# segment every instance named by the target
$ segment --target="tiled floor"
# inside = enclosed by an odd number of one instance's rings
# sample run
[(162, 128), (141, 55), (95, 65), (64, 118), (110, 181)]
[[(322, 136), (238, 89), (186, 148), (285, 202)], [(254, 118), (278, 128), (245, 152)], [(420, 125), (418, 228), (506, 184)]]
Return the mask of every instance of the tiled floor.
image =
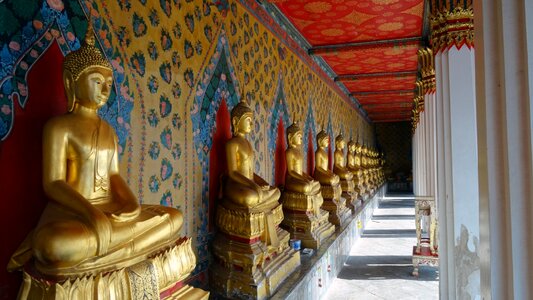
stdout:
[(419, 279), (411, 276), (412, 268), (412, 248), (416, 243), (414, 216), (414, 201), (412, 197), (397, 197), (393, 198), (389, 196), (383, 199), (379, 207), (374, 213), (372, 220), (365, 229), (362, 238), (352, 247), (350, 256), (338, 276), (333, 282), (328, 291), (326, 298), (331, 300), (344, 299), (391, 299), (395, 300), (406, 299), (438, 299), (439, 278), (438, 269), (430, 267), (421, 266)]

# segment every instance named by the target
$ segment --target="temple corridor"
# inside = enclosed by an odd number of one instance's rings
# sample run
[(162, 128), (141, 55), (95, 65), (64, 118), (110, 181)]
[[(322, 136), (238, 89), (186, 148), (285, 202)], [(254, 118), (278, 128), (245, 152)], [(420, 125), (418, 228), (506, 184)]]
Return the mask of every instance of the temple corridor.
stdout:
[(512, 300), (533, 299), (533, 24), (533, 1), (425, 0), (0, 0), (0, 300), (171, 299), (249, 299), (268, 300), (381, 299)]
[(367, 300), (378, 299), (438, 299), (439, 281), (438, 268), (421, 266), (418, 279), (412, 276), (412, 248), (416, 243), (414, 216), (414, 197), (410, 195), (395, 195), (388, 195), (381, 200), (371, 219), (359, 240), (353, 245), (348, 258), (342, 269), (329, 288), (325, 299), (363, 299)]

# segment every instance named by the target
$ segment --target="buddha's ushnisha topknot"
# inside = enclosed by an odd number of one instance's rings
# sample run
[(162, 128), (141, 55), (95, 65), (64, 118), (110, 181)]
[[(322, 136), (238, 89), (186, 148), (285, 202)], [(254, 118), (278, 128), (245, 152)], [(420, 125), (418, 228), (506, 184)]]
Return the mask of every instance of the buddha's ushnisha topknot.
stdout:
[(74, 80), (77, 80), (80, 76), (87, 68), (97, 66), (103, 67), (112, 70), (112, 66), (102, 54), (100, 50), (95, 45), (95, 38), (92, 26), (92, 22), (89, 21), (84, 42), (80, 48), (67, 54), (63, 63), (63, 70), (69, 71), (73, 76)]

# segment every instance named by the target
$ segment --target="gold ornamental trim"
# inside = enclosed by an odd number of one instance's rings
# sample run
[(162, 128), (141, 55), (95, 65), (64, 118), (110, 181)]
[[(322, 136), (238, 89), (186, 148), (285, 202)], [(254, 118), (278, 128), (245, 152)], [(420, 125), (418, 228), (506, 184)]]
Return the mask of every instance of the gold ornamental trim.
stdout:
[(418, 50), (418, 55), (419, 65), (421, 66), (422, 84), (423, 94), (430, 94), (435, 92), (436, 86), (435, 72), (433, 51), (429, 48), (423, 48)]
[(436, 54), (440, 51), (443, 51), (455, 46), (459, 49), (465, 45), (470, 48), (474, 46), (474, 15), (472, 7), (470, 6), (466, 8), (460, 7), (456, 7), (452, 10), (447, 10), (438, 12), (431, 17), (431, 42), (434, 54)]
[(415, 131), (418, 125), (420, 118), (420, 113), (424, 111), (424, 85), (423, 81), (419, 80), (417, 81), (416, 82), (416, 86), (417, 92), (415, 97), (413, 101), (414, 103), (412, 113), (413, 113), (412, 120), (412, 133), (414, 134)]
[(56, 300), (97, 299), (158, 299), (163, 290), (185, 279), (192, 272), (196, 265), (196, 257), (193, 251), (190, 238), (180, 238), (175, 245), (135, 265), (109, 272), (105, 272), (89, 275), (82, 275), (77, 278), (54, 282), (26, 271), (23, 272), (23, 281), (19, 295), (19, 299), (52, 299)]
[[(233, 210), (225, 208), (223, 205), (219, 205), (217, 209), (216, 223), (220, 230), (225, 233), (234, 236), (250, 239), (256, 238), (261, 236), (265, 229), (265, 212), (254, 212)], [(284, 216), (283, 215), (282, 205), (277, 205), (271, 212), (274, 217), (274, 222), (277, 227), (282, 221)]]

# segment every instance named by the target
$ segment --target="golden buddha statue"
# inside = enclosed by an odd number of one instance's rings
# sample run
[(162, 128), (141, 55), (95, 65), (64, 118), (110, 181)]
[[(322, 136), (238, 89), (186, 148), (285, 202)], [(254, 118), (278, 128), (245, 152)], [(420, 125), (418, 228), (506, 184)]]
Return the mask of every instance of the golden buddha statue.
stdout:
[(321, 209), (323, 199), (320, 190), (320, 183), (303, 171), (302, 131), (296, 122), (287, 128), (287, 135), (288, 147), (286, 151), (286, 155), (287, 169), (284, 190), (281, 198), (285, 217), (281, 225), (290, 232), (291, 238), (302, 240), (302, 247), (318, 249), (323, 241), (331, 236), (335, 229), (334, 225), (329, 222), (329, 213)]
[(319, 181), (323, 185), (329, 185), (334, 186), (338, 185), (340, 180), (339, 176), (334, 173), (328, 169), (329, 158), (326, 150), (329, 144), (329, 137), (325, 131), (321, 130), (317, 135), (317, 149), (315, 153), (315, 169), (313, 175), (313, 177)]
[(372, 187), (370, 183), (369, 169), (368, 158), (368, 149), (366, 145), (362, 145), (361, 158), (361, 164), (363, 172), (363, 184), (364, 184), (367, 195), (371, 196), (373, 192)]
[[(196, 257), (192, 251), (190, 239), (180, 239), (179, 234), (183, 220), (181, 212), (173, 208), (156, 205), (141, 205), (119, 173), (117, 142), (117, 137), (112, 127), (98, 116), (97, 110), (107, 102), (113, 83), (113, 73), (111, 65), (94, 45), (94, 37), (89, 25), (84, 45), (66, 56), (63, 65), (63, 80), (68, 103), (68, 113), (51, 119), (46, 123), (43, 136), (43, 186), (49, 201), (35, 229), (12, 257), (8, 269), (19, 269), (24, 267), (24, 280), (19, 297), (23, 299), (27, 298), (52, 299), (75, 298), (78, 294), (85, 298), (136, 298), (143, 294), (153, 294), (157, 296), (186, 278), (195, 267)], [(192, 289), (183, 296), (207, 299), (209, 294), (197, 289)], [(148, 281), (153, 284), (139, 285), (139, 278)], [(26, 272), (28, 266), (38, 272)], [(132, 272), (136, 274), (137, 279), (133, 278)]]
[(251, 210), (261, 210), (267, 207), (271, 208), (279, 205), (280, 191), (275, 187), (270, 186), (266, 181), (254, 173), (254, 155), (251, 144), (246, 140), (245, 136), (251, 131), (253, 112), (245, 102), (241, 102), (232, 110), (231, 115), (233, 130), (233, 138), (226, 143), (226, 156), (228, 168), (228, 174), (223, 191), (224, 199), (230, 201), (238, 206), (245, 207)]
[(362, 163), (362, 150), (363, 148), (361, 144), (357, 143), (355, 145), (355, 156), (354, 161), (355, 169), (354, 167), (356, 177), (354, 181), (357, 189), (358, 189), (358, 197), (363, 201), (367, 200), (368, 199), (368, 195), (366, 187), (364, 180), (364, 175)]
[(322, 130), (317, 134), (317, 143), (318, 147), (315, 153), (315, 168), (313, 177), (321, 183), (321, 192), (324, 199), (324, 202), (322, 207), (330, 213), (330, 222), (338, 226), (342, 226), (347, 222), (351, 212), (346, 206), (346, 200), (341, 197), (342, 191), (339, 176), (328, 169), (329, 158), (326, 150), (329, 144), (329, 137), (327, 133)]
[(333, 172), (339, 176), (342, 190), (342, 196), (346, 199), (347, 205), (352, 211), (352, 214), (354, 214), (357, 207), (357, 196), (354, 189), (353, 175), (351, 171), (346, 168), (346, 160), (345, 156), (344, 151), (346, 144), (342, 134), (339, 134), (335, 139), (334, 163)]
[[(353, 140), (350, 140), (347, 145), (347, 162), (346, 167), (353, 175), (354, 189), (355, 195), (358, 199), (362, 200), (362, 192), (359, 183), (358, 171), (360, 170), (360, 159), (356, 153), (357, 145)], [(359, 162), (358, 164), (355, 162)]]
[(278, 201), (280, 196), (279, 189), (272, 187), (263, 179), (254, 173), (254, 154), (252, 146), (245, 138), (251, 131), (253, 112), (245, 102), (240, 102), (231, 110), (231, 122), (233, 130), (233, 137), (226, 143), (226, 156), (228, 168), (228, 174), (223, 178), (222, 191), (222, 198), (217, 208), (216, 224), (219, 230), (213, 243), (213, 253), (217, 262), (211, 266), (211, 286), (216, 293), (227, 298), (241, 297), (262, 299), (273, 295), (280, 283), (300, 265), (300, 254), (289, 247), (289, 233), (279, 227), (284, 218), (282, 206)]

